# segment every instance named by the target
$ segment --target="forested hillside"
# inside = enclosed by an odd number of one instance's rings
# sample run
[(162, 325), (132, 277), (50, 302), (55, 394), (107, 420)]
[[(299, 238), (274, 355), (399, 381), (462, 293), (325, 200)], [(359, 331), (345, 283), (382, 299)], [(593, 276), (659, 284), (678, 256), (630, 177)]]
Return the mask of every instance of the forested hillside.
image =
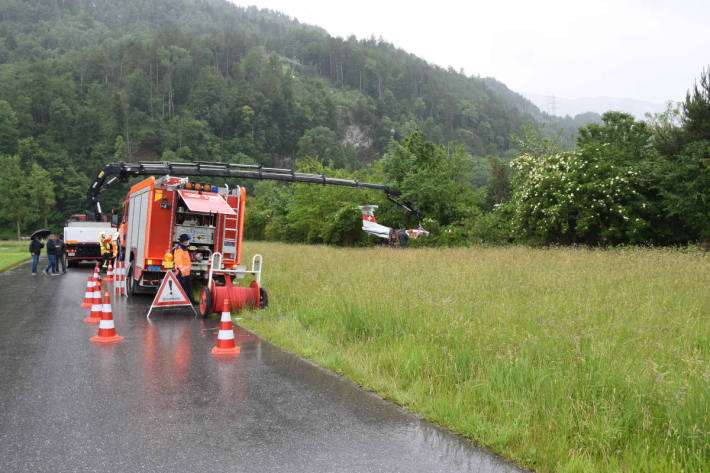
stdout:
[[(406, 134), (418, 125), (434, 142), (460, 141), (474, 156), (507, 152), (511, 147), (510, 135), (519, 131), (522, 123), (535, 123), (541, 118), (536, 106), (495, 80), (466, 77), (451, 70), (445, 71), (381, 41), (331, 38), (321, 29), (302, 25), (278, 13), (239, 8), (223, 0), (31, 1), (12, 0), (2, 16), (0, 59), (17, 67), (4, 70), (3, 79), (11, 79), (2, 95), (24, 119), (32, 115), (34, 133), (49, 125), (52, 108), (68, 107), (74, 121), (81, 121), (82, 106), (100, 110), (104, 118), (88, 138), (97, 142), (110, 132), (120, 132), (126, 140), (129, 155), (177, 152), (185, 145), (195, 154), (244, 152), (263, 162), (292, 157), (298, 152), (298, 140), (309, 130), (319, 126), (329, 127), (341, 141), (346, 139), (370, 158), (378, 157), (392, 134)], [(194, 141), (206, 133), (211, 146), (198, 151)], [(27, 87), (46, 91), (40, 99), (16, 89)], [(202, 128), (186, 137), (170, 120), (177, 119), (179, 128)], [(29, 107), (23, 102), (22, 97), (32, 98)], [(21, 123), (25, 135), (30, 124)]]
[[(662, 137), (689, 144), (685, 109), (659, 117), (650, 125), (612, 114), (603, 121), (594, 113), (566, 119), (544, 115), (534, 105), (493, 78), (470, 77), (432, 65), (379, 39), (334, 38), (321, 28), (305, 25), (276, 12), (240, 8), (224, 0), (6, 0), (0, 10), (0, 154), (4, 171), (0, 179), (17, 192), (3, 194), (0, 215), (5, 235), (27, 232), (42, 224), (57, 229), (68, 214), (81, 211), (90, 179), (105, 162), (149, 160), (225, 161), (294, 167), (383, 182), (402, 190), (424, 210), (425, 222), (440, 237), (429, 241), (446, 244), (492, 241), (582, 242), (587, 243), (676, 242), (699, 238), (706, 230), (691, 222), (678, 223), (683, 211), (703, 213), (704, 193), (694, 194), (692, 208), (657, 179), (678, 171), (671, 163), (686, 149)], [(620, 148), (619, 164), (643, 168), (642, 190), (656, 213), (643, 211), (643, 229), (618, 231), (600, 215), (584, 217), (585, 223), (574, 233), (577, 211), (557, 202), (558, 194), (544, 197), (543, 202), (564, 215), (542, 231), (538, 223), (549, 219), (532, 208), (526, 217), (525, 170), (537, 176), (543, 164), (518, 160), (515, 171), (508, 167), (510, 160), (522, 155), (541, 158), (562, 153), (592, 153), (597, 145)], [(348, 244), (364, 243), (353, 205), (365, 203), (380, 203), (384, 224), (412, 225), (377, 195), (249, 183), (250, 207), (249, 237)], [(667, 209), (654, 202), (661, 197), (674, 198), (676, 224), (659, 226)], [(116, 185), (101, 197), (105, 208), (118, 206), (126, 188)], [(583, 138), (593, 131), (621, 128), (633, 130), (632, 136), (608, 132), (602, 142)], [(696, 93), (702, 114), (706, 91), (701, 87)], [(703, 165), (693, 165), (698, 177), (705, 177)], [(694, 158), (703, 154), (701, 146), (688, 153)], [(593, 158), (604, 162), (610, 157), (603, 153)]]
[[(0, 115), (3, 130), (0, 153), (19, 156), (19, 163), (26, 173), (36, 164), (35, 177), (43, 176), (55, 183), (49, 220), (58, 223), (65, 214), (80, 210), (88, 178), (105, 162), (118, 159), (129, 160), (172, 159), (233, 161), (292, 166), (297, 158), (313, 155), (338, 167), (358, 168), (381, 157), (391, 138), (399, 140), (419, 128), (435, 143), (459, 142), (479, 163), (476, 181), (479, 186), (488, 178), (482, 157), (491, 153), (512, 156), (511, 134), (519, 131), (522, 124), (540, 125), (542, 117), (532, 104), (493, 79), (469, 77), (431, 65), (382, 41), (333, 38), (320, 28), (304, 25), (276, 12), (240, 8), (223, 0), (129, 0), (118, 2), (103, 0), (6, 0), (0, 11)], [(34, 210), (21, 219), (23, 225), (37, 224), (42, 212)], [(117, 201), (120, 191), (106, 196)]]

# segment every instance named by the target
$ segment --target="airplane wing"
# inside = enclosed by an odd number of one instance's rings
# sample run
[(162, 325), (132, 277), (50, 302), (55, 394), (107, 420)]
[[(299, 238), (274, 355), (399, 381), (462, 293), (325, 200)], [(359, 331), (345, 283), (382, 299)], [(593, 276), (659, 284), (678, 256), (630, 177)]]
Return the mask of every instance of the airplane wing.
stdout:
[(362, 230), (373, 235), (383, 238), (388, 239), (391, 228), (375, 223), (370, 224), (363, 224)]

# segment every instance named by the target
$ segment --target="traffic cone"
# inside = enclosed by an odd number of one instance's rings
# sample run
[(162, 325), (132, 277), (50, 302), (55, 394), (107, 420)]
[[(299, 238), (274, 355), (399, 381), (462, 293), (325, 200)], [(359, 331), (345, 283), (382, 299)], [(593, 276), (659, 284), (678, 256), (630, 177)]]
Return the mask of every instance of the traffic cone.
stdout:
[(125, 262), (121, 262), (121, 283), (120, 287), (121, 291), (121, 295), (125, 296), (127, 295), (126, 278), (126, 269)]
[(216, 346), (212, 350), (212, 355), (235, 355), (240, 353), (240, 348), (235, 345), (234, 335), (228, 299), (225, 299), (222, 313), (220, 323)]
[(114, 282), (114, 294), (121, 294), (121, 262), (117, 262), (115, 267)]
[[(99, 291), (100, 292), (102, 289), (102, 277), (100, 272), (98, 273), (94, 273), (95, 289), (95, 291)], [(100, 299), (101, 298), (99, 293), (98, 298)]]
[(115, 274), (114, 293), (120, 295), (126, 295), (125, 284), (125, 263), (121, 262), (117, 262), (115, 270)]
[(100, 275), (93, 277), (94, 281), (94, 290), (92, 300), (92, 305), (94, 304), (98, 304), (98, 305), (102, 304), (101, 291), (102, 282), (101, 279)]
[(104, 292), (101, 318), (99, 326), (98, 335), (90, 338), (90, 341), (103, 343), (120, 341), (125, 338), (116, 334), (110, 301), (110, 297), (108, 292)]
[(101, 299), (100, 280), (94, 279), (94, 284), (92, 296), (90, 300), (92, 303), (90, 316), (82, 320), (88, 323), (99, 323), (101, 319), (102, 303)]
[(86, 288), (84, 302), (80, 305), (87, 308), (92, 305), (94, 283), (91, 273), (88, 277), (87, 287)]
[(109, 261), (109, 263), (106, 276), (106, 281), (113, 281), (114, 279), (114, 271), (113, 266), (111, 261)]

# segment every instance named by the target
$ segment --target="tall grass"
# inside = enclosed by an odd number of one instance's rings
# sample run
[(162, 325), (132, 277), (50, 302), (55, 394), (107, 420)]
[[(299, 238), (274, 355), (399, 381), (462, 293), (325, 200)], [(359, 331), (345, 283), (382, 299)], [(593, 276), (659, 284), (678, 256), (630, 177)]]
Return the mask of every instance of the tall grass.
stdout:
[(21, 262), (30, 258), (29, 247), (29, 241), (4, 241), (0, 241), (0, 272), (5, 271), (15, 266)]
[(613, 250), (500, 248), (392, 250), (387, 248), (347, 249), (248, 242), (245, 250), (264, 254), (263, 286), (269, 291), (270, 308), (249, 314), (243, 324), (277, 343), (350, 378), (356, 382), (523, 465), (539, 471), (577, 472), (648, 471), (659, 472), (710, 471), (710, 297), (710, 259), (695, 251), (644, 249)]

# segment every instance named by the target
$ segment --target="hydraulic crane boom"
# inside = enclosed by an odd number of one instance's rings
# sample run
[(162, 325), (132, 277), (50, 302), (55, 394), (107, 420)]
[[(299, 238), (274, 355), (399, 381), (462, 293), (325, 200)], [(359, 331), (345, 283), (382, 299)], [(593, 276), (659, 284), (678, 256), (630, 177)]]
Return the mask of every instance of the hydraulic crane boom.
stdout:
[(290, 169), (264, 167), (260, 165), (254, 165), (212, 162), (143, 162), (134, 163), (119, 162), (106, 164), (99, 173), (87, 192), (86, 214), (89, 221), (100, 221), (102, 214), (98, 197), (103, 188), (117, 178), (124, 181), (133, 176), (162, 174), (178, 176), (196, 176), (219, 177), (296, 182), (327, 185), (335, 185), (380, 190), (384, 192), (387, 199), (411, 213), (416, 214), (420, 219), (420, 213), (411, 202), (400, 202), (394, 198), (402, 193), (385, 185), (368, 183), (352, 180), (333, 178), (318, 174), (300, 173)]

